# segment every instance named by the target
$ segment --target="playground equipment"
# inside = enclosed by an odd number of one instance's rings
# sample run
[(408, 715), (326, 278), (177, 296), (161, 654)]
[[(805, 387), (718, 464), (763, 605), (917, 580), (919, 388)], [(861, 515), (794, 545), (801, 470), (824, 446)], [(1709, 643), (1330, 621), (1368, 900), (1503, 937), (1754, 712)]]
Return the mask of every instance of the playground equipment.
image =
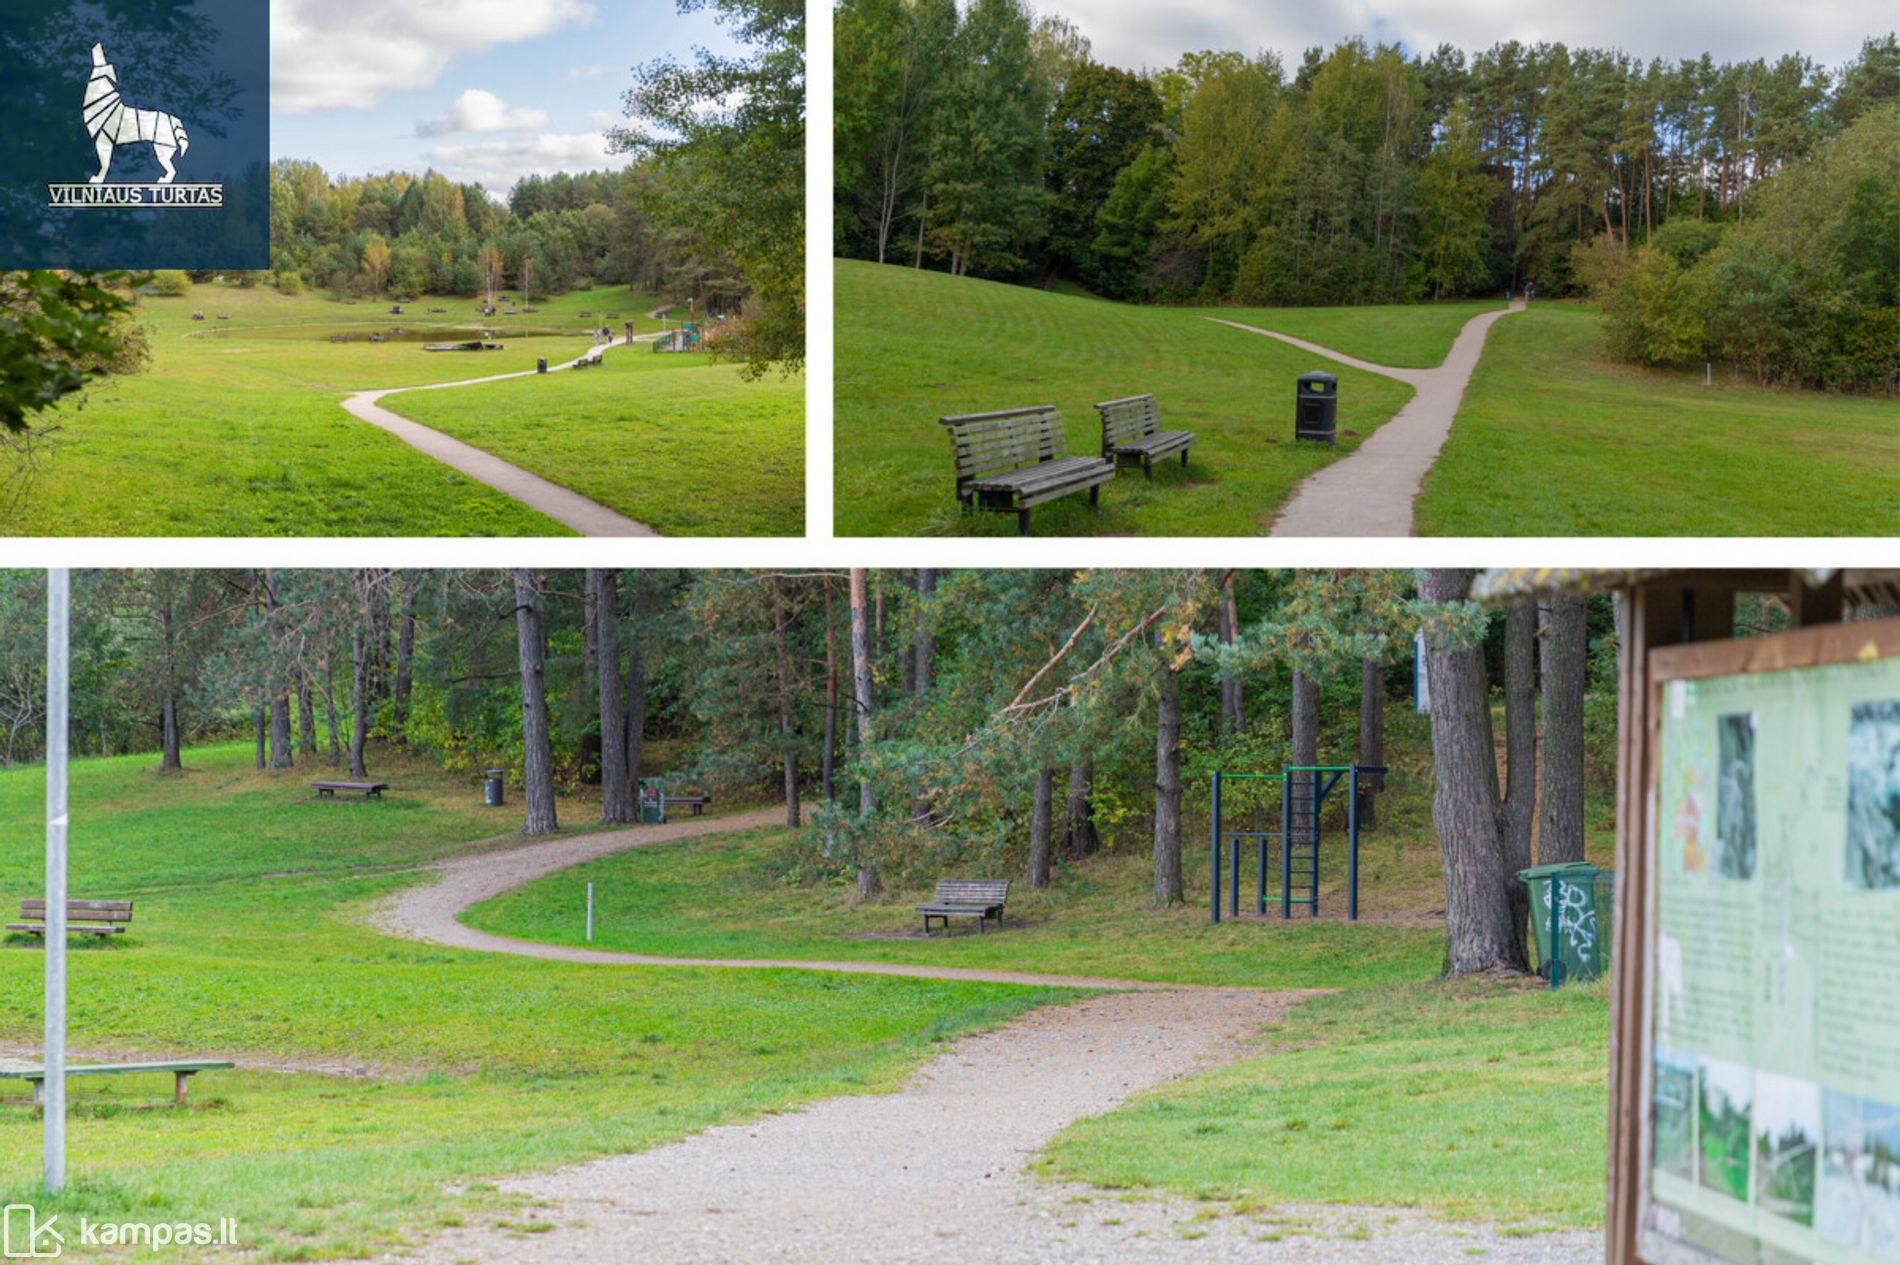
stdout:
[(653, 343), (654, 353), (673, 352), (689, 352), (697, 349), (701, 340), (701, 328), (695, 321), (685, 321), (680, 328), (664, 331), (661, 337)]
[[(1353, 764), (1340, 766), (1284, 766), (1278, 774), (1213, 774), (1211, 789), (1210, 872), (1211, 876), (1210, 921), (1222, 921), (1222, 852), (1226, 849), (1231, 875), (1228, 893), (1228, 916), (1239, 916), (1242, 841), (1252, 841), (1256, 852), (1256, 916), (1265, 916), (1269, 895), (1269, 840), (1279, 842), (1279, 901), (1282, 919), (1290, 918), (1292, 905), (1306, 905), (1312, 918), (1319, 914), (1320, 814), (1327, 796), (1343, 778), (1347, 783), (1348, 919), (1358, 919), (1358, 819), (1360, 775), (1385, 774), (1387, 766)], [(1279, 829), (1262, 829), (1264, 804), (1258, 801), (1252, 806), (1252, 829), (1235, 829), (1224, 815), (1223, 784), (1239, 781), (1280, 784)]]

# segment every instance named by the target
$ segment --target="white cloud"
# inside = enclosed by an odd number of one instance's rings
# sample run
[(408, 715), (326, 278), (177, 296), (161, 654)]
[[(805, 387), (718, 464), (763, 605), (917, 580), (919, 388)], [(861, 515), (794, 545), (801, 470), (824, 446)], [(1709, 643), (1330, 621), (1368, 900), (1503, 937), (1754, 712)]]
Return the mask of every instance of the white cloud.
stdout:
[(483, 89), (469, 89), (462, 93), (444, 116), (417, 124), (417, 136), (439, 136), (466, 133), (491, 133), (526, 130), (546, 126), (549, 118), (545, 110), (512, 107), (500, 97)]
[(1572, 46), (1616, 47), (1640, 58), (1686, 59), (1708, 51), (1718, 60), (1770, 57), (1797, 50), (1831, 66), (1856, 54), (1864, 37), (1893, 29), (1892, 0), (1833, 0), (1823, 5), (1788, 5), (1779, 0), (1673, 0), (1669, 3), (1574, 4), (1567, 0), (1467, 0), (1454, 6), (1438, 0), (1313, 0), (1303, 4), (1263, 4), (1256, 0), (1205, 0), (1193, 6), (1140, 5), (1128, 0), (1064, 0), (1056, 8), (1090, 38), (1096, 59), (1125, 67), (1172, 65), (1182, 52), (1209, 48), (1279, 51), (1290, 73), (1306, 46), (1328, 47), (1355, 34), (1387, 42), (1402, 41), (1410, 50), (1427, 52), (1446, 41), (1470, 54), (1507, 40), (1563, 42)]
[(426, 154), (427, 163), (455, 182), (477, 181), (492, 193), (504, 193), (521, 177), (531, 174), (549, 175), (561, 171), (573, 172), (609, 168), (622, 161), (609, 153), (605, 139), (597, 133), (540, 133), (532, 135), (437, 147)]
[(571, 80), (580, 80), (596, 78), (610, 73), (611, 68), (601, 64), (569, 67), (566, 72), (566, 79)]
[(621, 125), (624, 121), (622, 116), (607, 110), (591, 110), (588, 115), (590, 121), (603, 130)]
[(272, 0), (272, 110), (292, 114), (329, 109), (362, 109), (376, 106), (387, 91), (431, 85), (456, 57), (548, 34), (566, 25), (591, 21), (596, 8), (586, 0), (352, 0)]

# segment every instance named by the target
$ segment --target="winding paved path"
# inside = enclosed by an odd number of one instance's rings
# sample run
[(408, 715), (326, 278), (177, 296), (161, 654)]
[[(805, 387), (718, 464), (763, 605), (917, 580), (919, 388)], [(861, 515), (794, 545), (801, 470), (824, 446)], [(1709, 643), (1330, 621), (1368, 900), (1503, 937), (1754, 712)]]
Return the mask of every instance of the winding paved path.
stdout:
[(455, 920), (466, 907), (540, 876), (598, 856), (671, 840), (783, 823), (781, 809), (539, 842), (438, 863), (439, 882), (403, 892), (378, 914), (394, 933), (470, 949), (607, 965), (777, 967), (1127, 990), (1033, 1011), (999, 1029), (962, 1038), (894, 1093), (835, 1097), (748, 1123), (715, 1127), (668, 1145), (502, 1182), (501, 1189), (532, 1201), (532, 1211), (499, 1221), (491, 1215), (426, 1236), (403, 1256), (433, 1265), (534, 1261), (605, 1265), (631, 1259), (703, 1265), (762, 1260), (808, 1265), (863, 1261), (916, 1265), (975, 1259), (990, 1265), (1095, 1265), (1137, 1259), (1193, 1265), (1365, 1265), (1393, 1261), (1451, 1265), (1481, 1254), (1494, 1265), (1581, 1265), (1601, 1255), (1594, 1236), (1575, 1232), (1531, 1238), (1503, 1236), (1488, 1226), (1446, 1226), (1423, 1214), (1387, 1209), (1325, 1207), (1276, 1210), (1266, 1221), (1237, 1216), (1199, 1222), (1197, 1206), (1164, 1197), (1131, 1204), (1104, 1190), (1034, 1180), (1028, 1165), (1063, 1128), (1154, 1086), (1256, 1053), (1260, 1029), (1310, 993), (1165, 986), (1080, 977), (853, 962), (674, 959), (536, 944), (476, 932)]
[(1464, 324), (1443, 362), (1434, 369), (1401, 368), (1371, 363), (1293, 336), (1222, 318), (1206, 318), (1228, 326), (1275, 339), (1346, 365), (1406, 382), (1415, 388), (1414, 397), (1349, 455), (1303, 479), (1281, 510), (1269, 534), (1276, 536), (1414, 536), (1413, 503), (1450, 430), (1467, 383), (1478, 362), (1488, 330), (1498, 318), (1524, 309), (1522, 300), (1513, 300), (1507, 309), (1482, 313)]
[[(588, 537), (653, 537), (659, 535), (651, 527), (444, 433), (398, 415), (380, 405), (381, 398), (399, 392), (449, 389), (536, 375), (536, 369), (428, 385), (357, 392), (342, 400), (342, 407), (352, 415), (387, 432), (429, 456)], [(596, 348), (568, 362), (550, 367), (549, 373), (566, 370), (600, 350)], [(608, 346), (628, 346), (635, 340), (623, 336)]]

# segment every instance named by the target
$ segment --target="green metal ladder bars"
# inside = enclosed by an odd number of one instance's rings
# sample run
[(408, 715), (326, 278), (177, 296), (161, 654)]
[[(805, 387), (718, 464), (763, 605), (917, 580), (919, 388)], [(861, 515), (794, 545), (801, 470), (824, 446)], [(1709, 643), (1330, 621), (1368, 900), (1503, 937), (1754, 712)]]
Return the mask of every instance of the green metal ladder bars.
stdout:
[[(1216, 771), (1212, 776), (1210, 807), (1210, 921), (1221, 922), (1222, 851), (1227, 850), (1231, 874), (1228, 890), (1229, 917), (1238, 917), (1241, 885), (1241, 853), (1243, 841), (1252, 841), (1256, 851), (1256, 915), (1265, 917), (1269, 886), (1269, 840), (1280, 842), (1280, 902), (1282, 919), (1290, 919), (1293, 904), (1307, 905), (1311, 918), (1319, 914), (1319, 815), (1327, 796), (1344, 777), (1348, 786), (1348, 919), (1358, 920), (1358, 790), (1360, 774), (1385, 774), (1388, 766), (1355, 765), (1307, 766), (1284, 765), (1278, 774), (1226, 774)], [(1280, 831), (1228, 830), (1223, 820), (1222, 781), (1277, 780), (1282, 784)], [(1303, 884), (1305, 895), (1294, 896), (1295, 882)]]

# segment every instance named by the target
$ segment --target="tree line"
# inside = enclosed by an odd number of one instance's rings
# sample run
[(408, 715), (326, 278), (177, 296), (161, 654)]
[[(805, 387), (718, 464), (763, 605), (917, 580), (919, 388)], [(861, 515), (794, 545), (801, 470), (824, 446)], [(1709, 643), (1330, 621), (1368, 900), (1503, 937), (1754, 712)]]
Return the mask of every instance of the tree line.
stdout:
[[(1183, 900), (1183, 859), (1209, 772), (1277, 770), (1282, 764), (1385, 763), (1386, 703), (1409, 687), (1414, 633), (1430, 636), (1434, 817), (1446, 872), (1451, 970), (1524, 965), (1524, 899), (1511, 874), (1529, 863), (1534, 819), (1544, 860), (1581, 858), (1588, 741), (1615, 721), (1604, 705), (1609, 603), (1570, 597), (1488, 613), (1466, 602), (1471, 572), (995, 571), (915, 569), (787, 571), (83, 571), (74, 582), (72, 749), (78, 755), (157, 751), (160, 775), (186, 766), (195, 743), (247, 741), (266, 775), (331, 765), (366, 778), (399, 749), (470, 776), (495, 765), (521, 780), (527, 833), (550, 833), (579, 811), (613, 824), (634, 820), (641, 773), (733, 800), (781, 800), (803, 878), (854, 883), (861, 896), (953, 871), (1022, 874), (1033, 887), (1106, 848), (1151, 852), (1155, 905)], [(0, 572), (0, 766), (44, 754), (43, 575)], [(1501, 694), (1505, 727), (1502, 781), (1491, 734), (1492, 695)], [(1368, 778), (1359, 809), (1363, 825), (1377, 827), (1379, 783)]]
[(1742, 61), (1637, 59), (1617, 51), (1511, 41), (1471, 54), (1444, 44), (1426, 54), (1352, 38), (1287, 65), (1278, 53), (1194, 52), (1163, 68), (1134, 71), (1099, 64), (1073, 25), (1014, 0), (842, 0), (837, 8), (836, 249), (842, 255), (1012, 280), (1073, 279), (1109, 297), (1255, 304), (1367, 303), (1497, 293), (1531, 283), (1548, 295), (1579, 290), (1575, 248), (1602, 240), (1627, 252), (1672, 223), (1741, 224), (1757, 213), (1764, 185), (1900, 91), (1900, 44), (1893, 35), (1868, 40), (1856, 60), (1832, 70), (1799, 53)]

